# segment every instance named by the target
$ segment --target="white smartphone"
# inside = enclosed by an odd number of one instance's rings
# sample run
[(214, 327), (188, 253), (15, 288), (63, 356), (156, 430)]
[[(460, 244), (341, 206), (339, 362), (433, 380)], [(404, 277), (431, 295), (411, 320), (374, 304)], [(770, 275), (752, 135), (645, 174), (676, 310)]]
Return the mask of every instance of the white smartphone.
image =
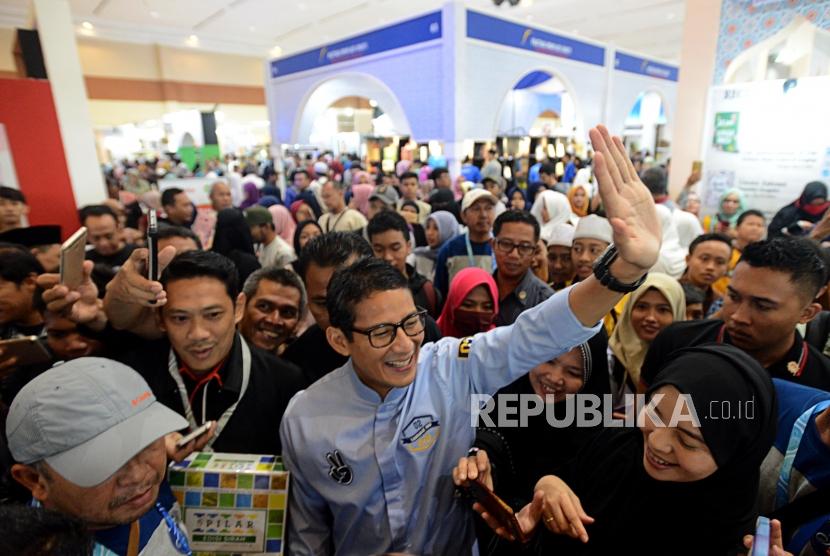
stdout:
[(198, 427), (187, 435), (182, 437), (176, 444), (177, 449), (183, 447), (193, 440), (206, 433), (213, 423), (213, 421), (207, 421), (202, 425)]
[(71, 289), (75, 289), (80, 286), (83, 280), (83, 264), (85, 256), (87, 237), (87, 228), (82, 226), (68, 239), (62, 244), (60, 252), (60, 283), (65, 285)]

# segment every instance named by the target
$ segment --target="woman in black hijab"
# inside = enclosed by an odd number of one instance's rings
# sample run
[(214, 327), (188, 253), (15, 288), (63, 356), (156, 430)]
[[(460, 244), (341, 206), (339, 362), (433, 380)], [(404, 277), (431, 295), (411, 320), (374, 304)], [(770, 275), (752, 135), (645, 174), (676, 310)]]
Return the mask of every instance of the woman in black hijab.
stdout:
[[(600, 430), (559, 476), (548, 475), (537, 481), (533, 501), (518, 513), (524, 531), (536, 531), (532, 552), (539, 554), (604, 555), (616, 553), (646, 555), (726, 555), (738, 549), (744, 534), (753, 532), (759, 479), (759, 467), (774, 441), (777, 412), (773, 384), (764, 369), (744, 352), (730, 345), (711, 344), (675, 351), (646, 395), (655, 411), (644, 413), (639, 428), (605, 428)], [(476, 476), (481, 467), (483, 479), (488, 480), (489, 465), (456, 468), (454, 475), (458, 484)], [(657, 427), (658, 418), (668, 425)], [(689, 420), (694, 415), (700, 427)], [(673, 415), (682, 417), (672, 424)], [(495, 524), (485, 513), (488, 523)]]
[(239, 274), (240, 283), (243, 284), (249, 275), (261, 267), (254, 251), (252, 235), (241, 211), (235, 208), (228, 208), (218, 211), (212, 250), (225, 256), (235, 263)]
[(827, 187), (823, 182), (815, 181), (807, 184), (799, 198), (792, 203), (781, 208), (775, 215), (768, 228), (768, 237), (772, 238), (783, 234), (798, 236), (808, 235), (812, 229), (814, 224), (819, 221), (830, 206)]
[[(588, 394), (599, 396), (611, 393), (607, 361), (608, 337), (603, 328), (586, 342), (553, 360), (540, 365), (495, 394), (495, 410), (487, 415), (496, 427), (485, 426), (489, 423), (480, 418), (474, 446), (486, 452), (493, 467), (499, 471), (494, 491), (513, 508), (520, 508), (530, 502), (537, 479), (544, 474), (559, 474), (586, 440), (592, 438), (591, 431), (574, 427), (553, 427), (547, 421), (545, 412), (550, 411), (559, 422), (566, 418), (568, 400), (564, 396), (571, 394)], [(542, 397), (553, 396), (551, 406), (542, 413), (528, 417), (526, 426), (499, 426), (499, 408), (514, 408), (514, 412), (506, 414), (507, 419), (517, 421), (522, 404), (516, 396), (534, 395)], [(479, 545), (482, 556), (508, 556), (516, 553), (516, 546), (496, 536), (487, 527), (477, 527)], [(515, 397), (498, 401), (502, 395)], [(552, 445), (556, 449), (541, 449)]]
[(460, 209), (459, 205), (456, 201), (453, 192), (449, 189), (444, 189), (442, 188), (434, 190), (430, 196), (428, 201), (432, 208), (431, 212), (435, 212), (443, 210), (452, 213), (461, 224)]

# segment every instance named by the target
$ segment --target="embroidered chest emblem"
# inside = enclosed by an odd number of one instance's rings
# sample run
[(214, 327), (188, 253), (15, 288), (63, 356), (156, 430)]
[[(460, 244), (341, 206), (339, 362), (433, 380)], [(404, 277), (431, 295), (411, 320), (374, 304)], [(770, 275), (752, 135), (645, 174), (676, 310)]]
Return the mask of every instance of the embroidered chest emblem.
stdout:
[(440, 424), (438, 420), (431, 415), (423, 415), (414, 418), (403, 428), (401, 440), (402, 444), (411, 452), (415, 453), (427, 450), (433, 446), (439, 436), (440, 430)]

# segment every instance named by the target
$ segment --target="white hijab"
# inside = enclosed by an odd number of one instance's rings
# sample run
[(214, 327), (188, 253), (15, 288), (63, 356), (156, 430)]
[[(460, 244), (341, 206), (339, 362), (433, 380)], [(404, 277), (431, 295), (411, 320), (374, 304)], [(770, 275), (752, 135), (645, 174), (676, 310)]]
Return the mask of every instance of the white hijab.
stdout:
[[(541, 230), (541, 235), (544, 236), (559, 224), (564, 223), (569, 223), (574, 224), (578, 219), (573, 215), (569, 201), (566, 195), (555, 191), (545, 190), (538, 195), (530, 211), (540, 224)], [(546, 208), (548, 220), (544, 220), (543, 208)]]
[(681, 278), (686, 266), (686, 256), (689, 251), (680, 244), (678, 233), (671, 212), (666, 206), (657, 204), (656, 208), (659, 219), (660, 218), (662, 230), (662, 243), (657, 262), (650, 272), (658, 272), (666, 274), (676, 279)]

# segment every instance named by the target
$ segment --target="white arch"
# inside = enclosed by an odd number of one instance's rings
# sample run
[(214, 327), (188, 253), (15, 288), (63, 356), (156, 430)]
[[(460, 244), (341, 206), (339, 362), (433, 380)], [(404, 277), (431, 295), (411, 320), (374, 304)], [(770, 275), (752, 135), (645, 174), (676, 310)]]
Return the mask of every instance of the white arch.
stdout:
[(666, 95), (660, 89), (652, 87), (647, 87), (640, 90), (627, 105), (629, 108), (624, 117), (623, 126), (625, 120), (638, 99), (642, 96), (643, 97), (650, 93), (653, 93), (660, 97), (661, 105), (666, 121), (666, 126), (668, 127), (670, 120), (670, 107), (667, 101)]
[(577, 137), (580, 137), (585, 129), (583, 112), (580, 105), (580, 101), (575, 93), (576, 89), (571, 81), (563, 75), (561, 71), (550, 67), (542, 66), (537, 66), (520, 72), (510, 82), (510, 88), (501, 95), (502, 100), (492, 126), (493, 132), (492, 136), (496, 137), (499, 132), (499, 123), (501, 120), (503, 112), (507, 103), (508, 96), (519, 81), (527, 75), (536, 72), (544, 72), (561, 81), (570, 97), (574, 106), (576, 129), (573, 134)]
[(400, 135), (411, 135), (411, 127), (402, 106), (394, 93), (387, 85), (377, 78), (369, 74), (357, 72), (346, 72), (333, 77), (327, 77), (322, 79), (313, 86), (300, 104), (300, 108), (297, 112), (291, 135), (292, 143), (308, 144), (315, 120), (334, 102), (344, 97), (351, 96), (358, 96), (376, 100), (379, 106), (391, 119)]

